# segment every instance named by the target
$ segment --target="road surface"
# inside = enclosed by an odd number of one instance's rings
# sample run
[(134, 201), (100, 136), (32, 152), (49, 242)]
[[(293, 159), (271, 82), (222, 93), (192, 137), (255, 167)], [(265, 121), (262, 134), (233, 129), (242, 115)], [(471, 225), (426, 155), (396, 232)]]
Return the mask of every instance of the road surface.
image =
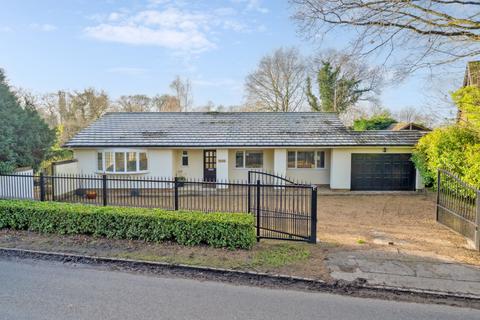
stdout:
[(114, 271), (91, 266), (64, 264), (53, 262), (30, 260), (12, 260), (0, 258), (0, 319), (7, 319), (206, 319), (210, 320), (221, 319), (279, 319), (352, 319), (356, 320), (367, 319), (371, 320), (423, 319), (480, 319), (480, 310), (435, 305), (407, 303), (348, 297), (330, 294), (268, 289), (174, 278), (170, 279), (156, 276)]

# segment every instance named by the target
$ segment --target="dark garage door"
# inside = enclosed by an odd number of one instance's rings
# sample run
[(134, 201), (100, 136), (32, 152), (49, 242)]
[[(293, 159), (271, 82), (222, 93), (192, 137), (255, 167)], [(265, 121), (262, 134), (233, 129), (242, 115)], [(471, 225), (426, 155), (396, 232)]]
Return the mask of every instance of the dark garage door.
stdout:
[(411, 154), (352, 154), (351, 190), (415, 190), (415, 169), (413, 164), (410, 159)]

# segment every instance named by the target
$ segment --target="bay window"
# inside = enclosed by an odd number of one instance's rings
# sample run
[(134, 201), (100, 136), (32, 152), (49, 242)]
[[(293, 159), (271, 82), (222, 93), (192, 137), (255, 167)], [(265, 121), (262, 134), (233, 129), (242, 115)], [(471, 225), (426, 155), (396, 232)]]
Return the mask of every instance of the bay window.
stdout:
[(237, 151), (236, 153), (235, 160), (235, 164), (236, 168), (263, 168), (263, 151)]
[(288, 151), (287, 156), (287, 167), (290, 169), (309, 169), (316, 168), (320, 169), (325, 168), (325, 151), (315, 151)]
[(144, 172), (148, 169), (147, 158), (146, 152), (124, 151), (103, 151), (97, 153), (97, 167), (98, 171), (110, 173), (135, 173)]

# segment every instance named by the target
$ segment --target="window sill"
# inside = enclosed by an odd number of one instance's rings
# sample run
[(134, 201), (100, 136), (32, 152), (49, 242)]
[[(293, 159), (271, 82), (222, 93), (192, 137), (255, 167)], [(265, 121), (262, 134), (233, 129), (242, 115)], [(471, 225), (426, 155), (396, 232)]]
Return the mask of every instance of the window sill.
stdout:
[(316, 170), (320, 171), (327, 170), (327, 168), (287, 168), (287, 170)]
[(104, 175), (102, 174), (111, 175), (135, 175), (146, 174), (150, 172), (147, 170), (145, 171), (127, 172), (110, 172), (96, 171), (96, 174), (99, 174)]

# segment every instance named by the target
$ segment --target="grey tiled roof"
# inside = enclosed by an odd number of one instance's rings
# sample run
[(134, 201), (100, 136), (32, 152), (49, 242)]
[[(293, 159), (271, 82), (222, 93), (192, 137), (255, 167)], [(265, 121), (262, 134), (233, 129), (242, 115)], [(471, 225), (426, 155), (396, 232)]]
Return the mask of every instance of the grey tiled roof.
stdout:
[(415, 131), (375, 131), (355, 132), (346, 128), (335, 113), (305, 112), (285, 113), (255, 112), (233, 113), (202, 113), (198, 112), (184, 113), (108, 113), (91, 125), (84, 129), (68, 142), (65, 146), (74, 148), (79, 147), (138, 146), (147, 147), (188, 147), (283, 146), (413, 146), (423, 133)]

